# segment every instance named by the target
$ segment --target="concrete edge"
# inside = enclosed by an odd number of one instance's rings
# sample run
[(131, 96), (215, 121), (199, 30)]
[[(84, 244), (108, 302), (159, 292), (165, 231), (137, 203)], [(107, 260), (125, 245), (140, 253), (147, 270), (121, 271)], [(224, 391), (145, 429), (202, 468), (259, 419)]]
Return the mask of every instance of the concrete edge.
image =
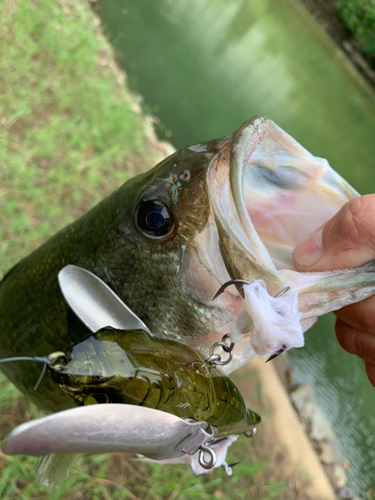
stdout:
[(324, 470), (316, 454), (310, 441), (304, 431), (298, 416), (291, 403), (288, 395), (274, 367), (270, 362), (266, 364), (263, 358), (256, 357), (248, 364), (249, 368), (255, 370), (257, 374), (267, 398), (270, 409), (270, 419), (280, 442), (284, 448), (287, 455), (290, 461), (290, 472), (296, 472), (301, 474), (309, 480), (305, 493), (314, 500), (336, 500), (336, 495)]

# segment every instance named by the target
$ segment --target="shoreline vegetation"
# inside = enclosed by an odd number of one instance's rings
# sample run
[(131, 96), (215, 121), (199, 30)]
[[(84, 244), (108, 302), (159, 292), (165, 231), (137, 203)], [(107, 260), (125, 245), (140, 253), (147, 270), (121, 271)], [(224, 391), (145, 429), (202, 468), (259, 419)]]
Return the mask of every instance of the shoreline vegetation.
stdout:
[[(116, 64), (112, 49), (102, 33), (99, 21), (86, 0), (37, 0), (32, 3), (19, 0), (5, 0), (0, 5), (0, 37), (5, 43), (6, 50), (0, 52), (0, 150), (1, 160), (0, 197), (0, 277), (13, 265), (57, 231), (74, 220), (134, 174), (150, 168), (173, 150), (170, 145), (155, 140), (150, 117), (143, 116), (138, 98), (126, 90), (126, 77)], [(232, 476), (227, 476), (223, 467), (197, 477), (184, 466), (158, 465), (140, 462), (125, 454), (98, 455), (90, 457), (81, 457), (68, 479), (52, 491), (34, 482), (36, 458), (0, 454), (0, 498), (32, 500), (107, 500), (111, 499), (154, 500), (211, 500), (219, 498), (250, 499), (309, 500), (305, 492), (306, 476), (288, 470), (288, 459), (267, 416), (270, 405), (255, 374), (249, 373), (246, 387), (247, 404), (264, 417), (255, 439), (240, 438), (229, 450), (228, 463), (235, 463)], [(15, 426), (43, 414), (26, 400), (19, 391), (0, 374), (0, 440), (4, 439)]]
[(364, 77), (375, 91), (375, 0), (300, 0), (321, 26), (336, 43)]

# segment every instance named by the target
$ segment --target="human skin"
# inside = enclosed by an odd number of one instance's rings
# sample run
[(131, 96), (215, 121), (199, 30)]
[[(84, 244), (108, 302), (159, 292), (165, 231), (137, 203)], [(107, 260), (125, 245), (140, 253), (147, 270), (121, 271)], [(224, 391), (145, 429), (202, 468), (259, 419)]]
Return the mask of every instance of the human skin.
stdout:
[[(375, 259), (375, 194), (372, 194), (353, 199), (346, 203), (336, 215), (313, 233), (296, 247), (293, 257), (296, 270), (303, 272), (327, 271), (359, 267)], [(335, 312), (337, 318), (335, 328), (337, 338), (340, 345), (348, 352), (356, 355), (364, 360), (368, 378), (372, 385), (375, 386), (375, 295), (360, 302), (347, 306)]]

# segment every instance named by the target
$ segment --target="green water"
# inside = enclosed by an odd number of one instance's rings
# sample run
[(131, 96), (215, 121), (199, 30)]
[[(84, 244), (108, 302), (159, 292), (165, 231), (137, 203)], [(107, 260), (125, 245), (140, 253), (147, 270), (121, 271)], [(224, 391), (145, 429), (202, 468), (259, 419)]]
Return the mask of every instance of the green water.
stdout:
[[(159, 118), (162, 125), (159, 129), (177, 148), (223, 136), (238, 128), (245, 119), (257, 114), (269, 116), (315, 155), (328, 158), (331, 165), (362, 193), (375, 192), (375, 104), (374, 95), (316, 23), (296, 0), (158, 0), (102, 0), (103, 15), (111, 34), (112, 40), (122, 59), (132, 88), (143, 96), (145, 109)], [(307, 348), (291, 353), (298, 381), (311, 383), (315, 387), (317, 401), (324, 407), (340, 440), (343, 459), (350, 460), (349, 485), (363, 498), (368, 487), (375, 489), (375, 392), (370, 385), (360, 362), (340, 349), (335, 340), (332, 317), (326, 317), (307, 334)]]

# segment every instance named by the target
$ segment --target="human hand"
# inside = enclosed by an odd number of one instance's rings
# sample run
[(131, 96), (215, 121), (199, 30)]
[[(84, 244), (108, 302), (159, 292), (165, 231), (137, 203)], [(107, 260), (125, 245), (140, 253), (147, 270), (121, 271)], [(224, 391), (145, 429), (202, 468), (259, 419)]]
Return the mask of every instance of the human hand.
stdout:
[[(328, 271), (342, 269), (357, 268), (375, 259), (375, 195), (366, 195), (352, 200), (345, 204), (336, 215), (297, 246), (293, 255), (296, 271), (307, 272)], [(371, 383), (375, 386), (375, 295), (358, 303), (347, 306), (335, 312), (337, 318), (335, 328), (338, 341), (345, 350), (362, 358), (365, 362), (367, 375)]]

